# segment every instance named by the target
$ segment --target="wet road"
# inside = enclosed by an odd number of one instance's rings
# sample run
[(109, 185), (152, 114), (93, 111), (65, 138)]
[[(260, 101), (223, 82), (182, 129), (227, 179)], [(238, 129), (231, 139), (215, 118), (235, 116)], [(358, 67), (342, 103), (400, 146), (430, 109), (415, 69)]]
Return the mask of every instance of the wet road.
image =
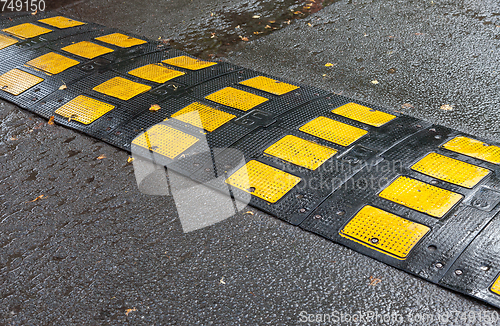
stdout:
[[(131, 164), (127, 162), (128, 154), (96, 140), (59, 126), (48, 126), (46, 121), (7, 103), (0, 103), (0, 325), (239, 325), (261, 324), (284, 325), (299, 324), (301, 310), (310, 313), (349, 313), (374, 311), (382, 315), (397, 313), (405, 318), (425, 314), (436, 317), (450, 311), (484, 313), (496, 310), (477, 301), (438, 287), (287, 224), (254, 209), (246, 209), (238, 215), (205, 229), (183, 235), (172, 198), (165, 196), (144, 195), (137, 189)], [(287, 21), (304, 3), (241, 1), (209, 3), (203, 0), (147, 2), (109, 0), (74, 2), (61, 10), (66, 14), (158, 39), (174, 39), (176, 46), (186, 41), (191, 52), (209, 56), (226, 54), (229, 61), (295, 81), (299, 81), (499, 141), (499, 86), (500, 6), (494, 1), (339, 1), (304, 19)], [(275, 20), (286, 27), (263, 37), (252, 32), (259, 24), (252, 21), (266, 23)], [(219, 45), (211, 33), (237, 35), (237, 45)], [(445, 323), (432, 322), (428, 325), (488, 325), (477, 320), (464, 323), (456, 315)], [(386, 325), (422, 325), (406, 319), (403, 324), (397, 321), (378, 323)], [(231, 12), (246, 17), (243, 21), (231, 17)], [(280, 13), (268, 8), (271, 2)]]

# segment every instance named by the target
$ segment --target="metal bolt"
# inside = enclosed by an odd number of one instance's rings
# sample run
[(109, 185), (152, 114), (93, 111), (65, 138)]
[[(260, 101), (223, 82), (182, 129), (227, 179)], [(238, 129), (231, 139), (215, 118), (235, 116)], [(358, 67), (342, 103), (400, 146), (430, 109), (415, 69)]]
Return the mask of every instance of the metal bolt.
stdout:
[(320, 219), (323, 217), (320, 215), (316, 215), (315, 214), (314, 219)]
[(345, 211), (341, 210), (339, 210), (335, 213), (340, 216), (341, 216), (345, 214)]
[(485, 265), (484, 265), (479, 268), (483, 271), (487, 271), (491, 268), (489, 266)]
[(372, 238), (371, 240), (370, 238), (370, 242), (374, 244), (377, 244), (379, 241), (380, 240), (376, 238)]
[(457, 275), (462, 275), (463, 271), (462, 273), (462, 270), (456, 270), (455, 273)]
[(304, 208), (300, 208), (298, 211), (301, 213), (305, 213), (306, 211), (306, 209)]
[(435, 264), (435, 267), (440, 269), (443, 268), (443, 264), (439, 262)]
[(437, 139), (441, 139), (443, 137), (441, 135), (437, 135), (433, 138)]

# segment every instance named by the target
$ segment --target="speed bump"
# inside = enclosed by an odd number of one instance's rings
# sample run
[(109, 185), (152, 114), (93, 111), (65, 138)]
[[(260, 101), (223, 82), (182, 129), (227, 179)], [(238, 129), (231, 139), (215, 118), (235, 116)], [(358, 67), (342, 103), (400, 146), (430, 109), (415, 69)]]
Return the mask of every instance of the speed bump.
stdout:
[(306, 85), (291, 82), (224, 62), (202, 60), (157, 41), (54, 14), (41, 13), (36, 16), (24, 15), (2, 22), (0, 36), (0, 97), (47, 118), (53, 117), (56, 123), (74, 128), (125, 150), (138, 149), (140, 155), (152, 156), (165, 166), (194, 180), (238, 198), (250, 198), (250, 204), (290, 223), (432, 282), (475, 297), (500, 307), (500, 185), (499, 177), (500, 148), (498, 144), (373, 105), (334, 94)]

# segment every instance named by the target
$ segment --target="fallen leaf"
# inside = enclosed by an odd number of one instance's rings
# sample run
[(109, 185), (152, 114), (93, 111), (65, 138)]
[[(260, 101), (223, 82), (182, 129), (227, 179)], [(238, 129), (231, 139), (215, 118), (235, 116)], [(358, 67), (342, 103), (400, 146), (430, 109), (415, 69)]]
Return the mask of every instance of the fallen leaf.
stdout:
[(250, 40), (246, 37), (244, 37), (240, 36), (241, 40), (245, 41), (246, 42)]
[(302, 14), (302, 12), (300, 11), (295, 11), (294, 13), (295, 15)]
[(17, 140), (19, 139), (15, 137), (11, 137), (10, 140), (13, 141)]
[[(273, 23), (275, 23), (275, 20), (270, 20), (272, 21), (267, 21), (272, 24)], [(500, 27), (499, 25), (498, 27)]]
[(454, 107), (448, 104), (445, 104), (441, 106), (440, 109), (443, 110), (447, 111), (451, 111), (455, 108)]
[(134, 161), (134, 158), (132, 157), (128, 157), (127, 162), (128, 163), (130, 163)]
[(161, 109), (161, 108), (158, 104), (154, 104), (150, 106), (149, 110), (152, 111), (157, 111)]
[(326, 63), (325, 66), (327, 67), (331, 67), (335, 65), (331, 63), (330, 63)]
[(47, 123), (50, 125), (54, 125), (54, 116), (50, 116), (50, 117)]
[(266, 29), (270, 29), (273, 28), (269, 25), (266, 25), (265, 27)]
[(67, 88), (66, 84), (64, 84), (60, 86), (59, 89), (59, 90), (63, 90), (67, 89)]
[(380, 83), (376, 80), (372, 80), (371, 83), (374, 84), (378, 84)]
[(244, 213), (246, 214), (253, 215), (255, 214), (251, 211), (247, 211), (247, 212)]
[(370, 276), (370, 282), (369, 286), (374, 286), (382, 281), (380, 280), (382, 279), (376, 278), (375, 278), (372, 276)]
[(253, 34), (258, 35), (264, 33), (262, 32), (255, 31), (254, 33), (253, 31)]
[(419, 32), (414, 34), (418, 36), (422, 35), (424, 34)]
[(211, 11), (210, 16), (213, 17), (214, 15), (213, 11), (212, 13)]
[(97, 158), (98, 160), (102, 160), (102, 159), (106, 158), (106, 155), (104, 154), (102, 154), (98, 157)]
[(396, 68), (390, 68), (389, 70), (388, 68), (388, 73), (391, 74), (393, 74), (397, 71)]
[(31, 13), (31, 15), (36, 15), (38, 11), (37, 9), (36, 11)]
[(77, 118), (79, 116), (77, 114), (73, 114), (69, 117), (68, 118), (68, 122), (70, 122), (72, 120)]
[(288, 19), (285, 23), (289, 25), (291, 22), (290, 18), (289, 21)]
[(224, 278), (223, 276), (219, 282), (221, 284), (226, 284), (225, 280), (224, 282)]
[(216, 37), (216, 33), (211, 33), (211, 38), (215, 38)]
[(42, 199), (42, 198), (46, 196), (42, 194), (42, 195), (39, 196), (34, 199), (34, 200), (26, 202), (27, 203), (35, 202)]
[(126, 309), (126, 313), (125, 313), (126, 315), (127, 317), (130, 312), (134, 312), (138, 310), (134, 307), (135, 308), (130, 309)]
[(251, 18), (258, 19), (262, 16), (258, 15), (255, 15)]
[(237, 29), (241, 28), (240, 27), (240, 25), (238, 25), (234, 28)]
[(401, 108), (405, 109), (414, 108), (414, 106), (410, 103), (405, 103), (401, 105)]
[(308, 23), (306, 24), (310, 27), (314, 26), (310, 23)]

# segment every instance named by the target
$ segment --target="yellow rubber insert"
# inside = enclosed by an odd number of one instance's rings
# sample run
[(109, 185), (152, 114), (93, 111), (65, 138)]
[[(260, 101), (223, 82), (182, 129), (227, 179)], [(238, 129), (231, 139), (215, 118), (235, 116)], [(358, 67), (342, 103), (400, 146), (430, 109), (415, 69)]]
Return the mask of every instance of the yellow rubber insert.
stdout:
[(56, 53), (51, 52), (46, 54), (32, 60), (26, 63), (26, 64), (35, 68), (41, 70), (50, 74), (57, 74), (69, 68), (79, 64), (79, 61), (71, 59)]
[(11, 94), (16, 96), (43, 81), (44, 79), (20, 70), (18, 69), (13, 69), (5, 73), (0, 76), (0, 89)]
[(16, 43), (18, 43), (18, 41), (14, 39), (4, 35), (0, 34), (0, 50), (10, 46)]
[(490, 290), (494, 293), (498, 295), (500, 295), (500, 277), (499, 275), (491, 287)]
[(401, 260), (405, 260), (412, 249), (431, 229), (427, 226), (410, 221), (377, 208), (367, 205), (360, 210), (348, 223), (340, 232), (341, 236), (352, 240), (365, 246)]
[(461, 136), (455, 138), (442, 145), (443, 148), (468, 156), (482, 160), (488, 162), (495, 164), (500, 164), (500, 147), (491, 145), (477, 140)]
[(435, 153), (430, 153), (410, 168), (416, 171), (447, 182), (468, 188), (472, 188), (476, 185), (486, 176), (490, 173), (490, 170), (486, 169), (467, 163), (454, 159)]
[(314, 171), (326, 161), (337, 153), (337, 150), (324, 146), (315, 143), (292, 135), (287, 135), (266, 149), (264, 153), (281, 159), (283, 160)]
[(238, 109), (243, 111), (247, 111), (269, 100), (268, 99), (260, 96), (237, 89), (231, 87), (227, 87), (223, 89), (209, 95), (205, 97), (207, 99), (217, 103)]
[(214, 131), (218, 128), (231, 120), (237, 116), (213, 108), (198, 102), (196, 102), (189, 105), (177, 112), (172, 115), (172, 118), (188, 123), (197, 127), (202, 128), (210, 132)]
[(186, 73), (178, 71), (156, 64), (150, 64), (143, 66), (130, 71), (129, 74), (140, 78), (158, 83), (164, 83), (170, 80), (185, 74)]
[(320, 116), (299, 128), (299, 130), (317, 137), (343, 146), (348, 146), (368, 133), (368, 131), (345, 124), (332, 119)]
[(20, 38), (26, 39), (31, 38), (51, 32), (52, 32), (52, 30), (42, 27), (29, 23), (26, 23), (18, 25), (9, 28), (3, 29), (3, 31), (10, 34)]
[(83, 95), (80, 95), (75, 98), (62, 106), (55, 111), (55, 113), (69, 119), (74, 120), (80, 122), (84, 124), (89, 124), (91, 123), (116, 107), (113, 105), (96, 100)]
[(124, 34), (118, 33), (114, 33), (112, 34), (111, 34), (95, 38), (96, 40), (123, 48), (127, 48), (132, 47), (138, 45), (147, 43), (147, 41), (135, 38)]
[(262, 76), (258, 76), (241, 82), (239, 84), (243, 85), (264, 91), (273, 94), (278, 95), (282, 95), (294, 90), (300, 88), (300, 87), (266, 77)]
[(61, 48), (65, 51), (84, 58), (91, 59), (95, 58), (102, 55), (115, 51), (106, 47), (95, 44), (87, 41), (83, 41)]
[(438, 218), (442, 217), (456, 204), (464, 197), (460, 194), (456, 193), (407, 177), (401, 176), (380, 193), (379, 196), (386, 199)]
[(334, 113), (345, 117), (354, 120), (376, 127), (382, 126), (397, 117), (396, 116), (383, 112), (372, 109), (371, 108), (354, 103), (348, 103), (331, 111)]
[(115, 77), (93, 88), (93, 90), (104, 94), (110, 96), (123, 100), (128, 100), (142, 93), (149, 91), (151, 88), (150, 86), (131, 81), (127, 79), (120, 77)]
[(218, 64), (214, 62), (204, 61), (199, 59), (193, 58), (186, 56), (180, 56), (174, 58), (163, 60), (164, 63), (174, 66), (190, 70), (198, 70), (206, 68)]
[(61, 16), (55, 16), (57, 17), (53, 17), (39, 20), (39, 22), (62, 29), (85, 25), (86, 23), (75, 20)]
[(199, 139), (191, 135), (190, 135), (166, 125), (157, 124), (155, 125), (145, 132), (141, 134), (132, 141), (132, 144), (142, 147), (169, 158), (173, 159), (195, 144)]
[(252, 160), (239, 169), (226, 180), (227, 183), (235, 187), (267, 201), (271, 203), (275, 203), (287, 193), (296, 185), (301, 181), (301, 178), (295, 176), (257, 161)]

